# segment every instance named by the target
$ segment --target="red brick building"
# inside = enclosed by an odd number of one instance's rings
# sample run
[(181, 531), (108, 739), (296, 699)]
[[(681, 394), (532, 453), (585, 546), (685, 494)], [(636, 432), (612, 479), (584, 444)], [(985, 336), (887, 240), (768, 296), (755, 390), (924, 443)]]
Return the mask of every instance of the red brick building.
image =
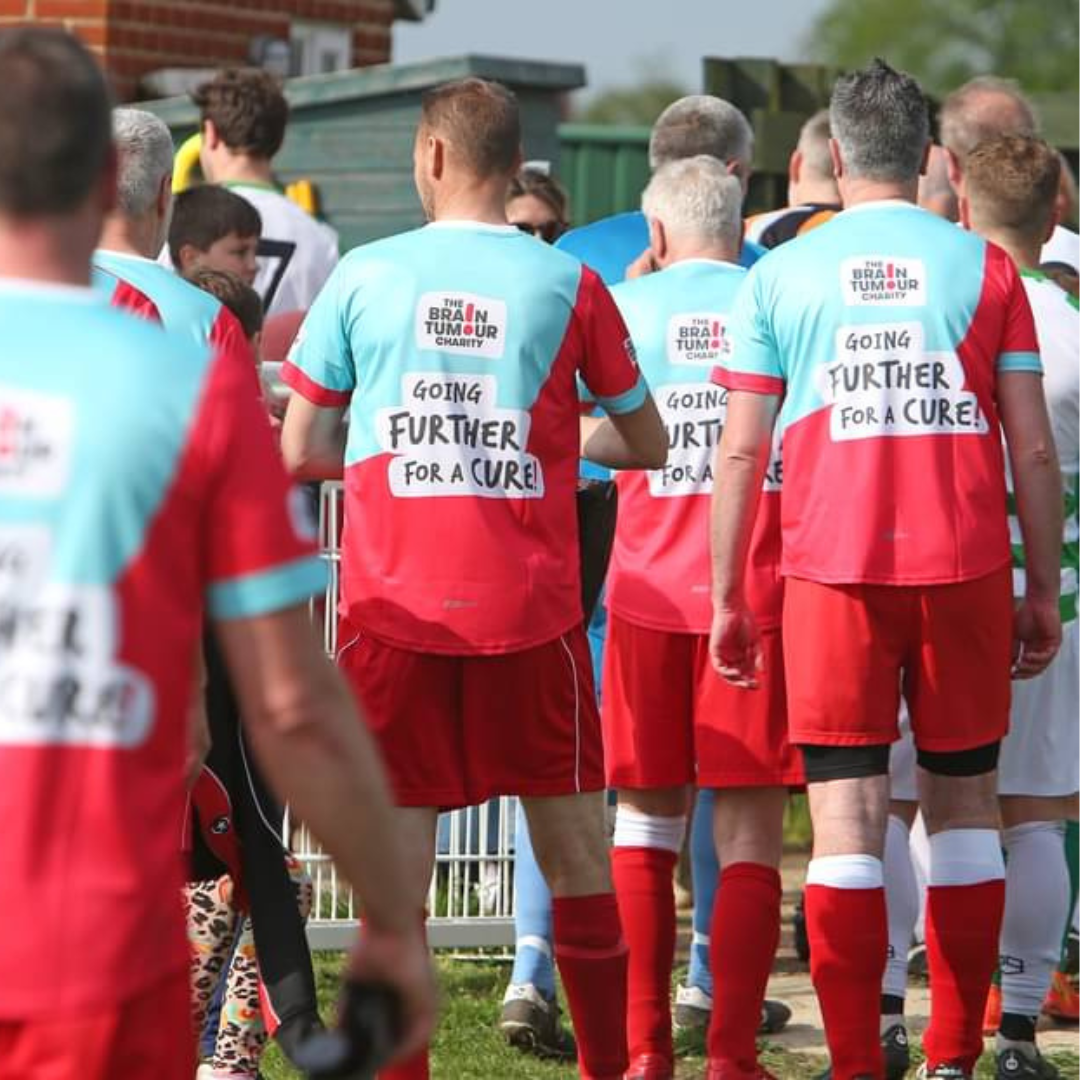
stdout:
[(392, 23), (399, 18), (418, 19), (434, 7), (432, 0), (0, 0), (0, 26), (31, 22), (63, 25), (75, 32), (100, 55), (121, 99), (137, 96), (148, 74), (164, 69), (217, 67), (222, 65), (260, 63), (272, 55), (285, 74), (310, 74), (389, 61)]

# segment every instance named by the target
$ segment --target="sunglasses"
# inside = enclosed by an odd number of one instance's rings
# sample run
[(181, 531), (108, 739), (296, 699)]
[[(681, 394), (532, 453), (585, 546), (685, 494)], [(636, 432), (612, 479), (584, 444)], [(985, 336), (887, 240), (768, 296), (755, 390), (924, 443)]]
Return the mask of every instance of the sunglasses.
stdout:
[(561, 234), (563, 230), (562, 224), (556, 220), (550, 220), (539, 224), (534, 224), (526, 222), (511, 222), (516, 228), (548, 243), (553, 243)]

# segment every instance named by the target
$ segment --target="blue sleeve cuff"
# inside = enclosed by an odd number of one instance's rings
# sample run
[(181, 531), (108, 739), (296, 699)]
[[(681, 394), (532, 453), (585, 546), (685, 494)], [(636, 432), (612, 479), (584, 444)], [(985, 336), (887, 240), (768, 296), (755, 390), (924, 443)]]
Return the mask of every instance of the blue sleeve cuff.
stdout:
[(207, 601), (209, 616), (218, 619), (233, 619), (259, 616), (287, 608), (306, 601), (326, 589), (327, 573), (323, 560), (316, 556), (306, 556), (300, 559), (259, 572), (215, 583), (208, 590)]
[(596, 396), (596, 402), (606, 413), (619, 415), (632, 412), (642, 407), (648, 397), (648, 388), (643, 376), (639, 375), (638, 380), (632, 388), (621, 394), (613, 397), (606, 397)]
[(1038, 353), (1030, 352), (1002, 352), (997, 359), (997, 372), (1030, 372), (1038, 374), (1043, 374), (1043, 367)]

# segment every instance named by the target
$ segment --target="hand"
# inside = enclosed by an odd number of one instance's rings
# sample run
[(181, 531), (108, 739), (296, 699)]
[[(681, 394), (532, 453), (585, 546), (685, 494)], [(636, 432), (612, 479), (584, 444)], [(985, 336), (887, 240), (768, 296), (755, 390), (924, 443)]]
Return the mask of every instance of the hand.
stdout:
[(349, 976), (359, 981), (385, 984), (400, 996), (402, 1021), (402, 1041), (393, 1060), (403, 1060), (420, 1051), (431, 1038), (436, 1018), (436, 995), (433, 968), (422, 927), (418, 924), (414, 930), (393, 932), (381, 931), (366, 925), (362, 927), (359, 941), (353, 950), (349, 963)]
[(627, 267), (625, 273), (625, 280), (631, 280), (655, 272), (658, 268), (653, 256), (651, 248), (647, 248), (632, 262)]
[(1046, 600), (1034, 600), (1028, 597), (1020, 604), (1014, 616), (1012, 677), (1018, 679), (1028, 679), (1040, 674), (1050, 663), (1058, 651), (1062, 638), (1060, 613), (1058, 601), (1056, 597)]
[(715, 607), (709, 643), (710, 656), (714, 668), (721, 677), (736, 686), (748, 689), (756, 689), (758, 685), (757, 673), (763, 669), (763, 658), (759, 631), (752, 615), (745, 606), (730, 608)]

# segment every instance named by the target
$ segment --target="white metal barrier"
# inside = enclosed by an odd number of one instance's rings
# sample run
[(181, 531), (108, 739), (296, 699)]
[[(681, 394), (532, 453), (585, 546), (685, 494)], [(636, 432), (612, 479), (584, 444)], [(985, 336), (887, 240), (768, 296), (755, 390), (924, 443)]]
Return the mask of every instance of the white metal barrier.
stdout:
[[(503, 947), (513, 944), (513, 848), (516, 799), (505, 798), (440, 816), (436, 866), (428, 896), (428, 938), (434, 948), (465, 949)], [(314, 886), (314, 905), (308, 924), (308, 936), (313, 949), (343, 949), (353, 941), (358, 920), (352, 892), (302, 823), (290, 828), (292, 850), (310, 873)], [(336, 612), (340, 583), (340, 542), (343, 519), (343, 487), (336, 481), (322, 484), (319, 509), (320, 547), (329, 567), (326, 597), (312, 605), (313, 618), (322, 620), (324, 647), (331, 657), (336, 653)]]

